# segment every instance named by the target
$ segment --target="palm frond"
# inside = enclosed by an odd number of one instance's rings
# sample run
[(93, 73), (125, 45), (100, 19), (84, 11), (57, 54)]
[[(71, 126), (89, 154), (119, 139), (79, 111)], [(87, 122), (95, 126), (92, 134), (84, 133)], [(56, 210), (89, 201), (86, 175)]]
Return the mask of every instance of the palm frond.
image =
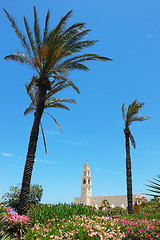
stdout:
[(138, 114), (139, 110), (144, 106), (144, 102), (140, 102), (142, 103), (137, 103), (134, 109), (133, 110), (133, 115)]
[(3, 9), (7, 16), (7, 17), (11, 23), (12, 24), (12, 28), (14, 29), (17, 36), (21, 41), (22, 45), (27, 52), (30, 57), (32, 55), (30, 47), (26, 40), (26, 38), (21, 32), (13, 17), (10, 15), (9, 14), (5, 9)]
[(44, 131), (42, 125), (42, 123), (40, 122), (42, 133), (44, 145), (45, 147), (45, 151), (47, 155), (47, 147), (45, 137)]
[(129, 133), (129, 137), (134, 148), (136, 148), (136, 143), (132, 134), (131, 133), (130, 131)]
[[(90, 30), (87, 29), (72, 36), (67, 40), (64, 43), (62, 36), (58, 36), (58, 39), (53, 38), (53, 42), (51, 42), (51, 53), (49, 59), (52, 63), (53, 66), (57, 61), (61, 59), (60, 56), (63, 56), (62, 52), (63, 53), (67, 53), (67, 55), (72, 55), (72, 48), (74, 45), (76, 43), (86, 35), (87, 35)], [(57, 48), (54, 47), (58, 44), (55, 44), (55, 40), (56, 41), (58, 40), (59, 47), (58, 48), (58, 55), (57, 52)]]
[(90, 29), (88, 29), (81, 31), (75, 33), (77, 34), (73, 34), (72, 37), (69, 38), (68, 41), (67, 40), (63, 46), (63, 48), (68, 49), (73, 48), (71, 47), (75, 45), (73, 44), (75, 44), (87, 35), (90, 31)]
[(142, 116), (138, 116), (131, 118), (131, 122), (138, 121), (144, 121), (150, 119), (150, 117)]
[(137, 116), (134, 115), (138, 114), (139, 110), (143, 107), (144, 103), (143, 102), (139, 103), (137, 103), (137, 99), (135, 100), (129, 105), (126, 117), (126, 124), (129, 126), (132, 122), (139, 121), (143, 121), (149, 119), (149, 117)]
[(76, 69), (85, 70), (89, 70), (89, 68), (82, 64), (80, 63), (83, 62), (96, 60), (103, 61), (112, 61), (112, 59), (100, 56), (96, 54), (85, 54), (81, 55), (78, 55), (71, 58), (65, 60), (55, 67), (55, 70), (58, 71), (62, 71), (62, 69), (72, 69), (70, 70)]
[(25, 84), (26, 89), (28, 94), (30, 94), (33, 90), (34, 89), (36, 88), (38, 77), (37, 76), (33, 76), (29, 83), (30, 84)]
[(137, 103), (137, 99), (136, 99), (129, 105), (127, 113), (127, 118), (128, 122), (133, 115), (133, 110), (135, 107)]
[(25, 84), (25, 86), (27, 93), (30, 97), (30, 98), (32, 101), (31, 105), (29, 106), (35, 106), (36, 108), (37, 104), (37, 100), (38, 92), (38, 88), (34, 83), (31, 87), (31, 84)]
[(39, 49), (41, 44), (41, 35), (40, 28), (39, 24), (36, 10), (35, 5), (34, 7), (34, 31), (35, 39), (37, 47), (37, 49)]
[(122, 106), (122, 116), (124, 121), (126, 121), (126, 114), (125, 109), (126, 111), (126, 105), (124, 103)]
[(34, 106), (30, 105), (24, 112), (24, 114), (25, 116), (30, 113), (36, 110), (36, 108)]
[(34, 56), (37, 56), (37, 50), (33, 36), (33, 35), (27, 22), (26, 18), (24, 16), (24, 22), (26, 30), (30, 44), (33, 52)]
[(45, 106), (45, 108), (58, 108), (66, 110), (70, 110), (67, 106), (61, 103), (55, 102), (47, 103), (46, 101)]
[(50, 114), (46, 112), (43, 112), (46, 114), (50, 116), (55, 122), (61, 133), (62, 135), (62, 131), (60, 127), (60, 126), (55, 118)]
[(12, 53), (10, 54), (6, 56), (5, 56), (4, 60), (10, 60), (18, 62), (22, 64), (26, 63), (30, 64), (30, 62), (26, 55), (25, 55), (22, 53)]
[(148, 181), (152, 184), (150, 185), (145, 185), (150, 188), (148, 189), (146, 189), (152, 193), (146, 194), (148, 195), (158, 197), (160, 197), (160, 175), (157, 175), (157, 180), (156, 178), (152, 178), (156, 181)]
[(43, 44), (45, 44), (46, 39), (48, 35), (49, 29), (49, 21), (50, 15), (50, 11), (49, 9), (46, 16), (45, 25), (45, 26), (43, 38)]
[(65, 81), (66, 82), (75, 89), (77, 93), (80, 93), (79, 89), (78, 89), (74, 83), (66, 77), (61, 75), (58, 75), (56, 71), (54, 69), (53, 72), (55, 74), (55, 78), (60, 80), (60, 79)]
[(46, 100), (46, 104), (47, 102), (49, 104), (53, 102), (58, 103), (56, 102), (60, 103), (62, 102), (71, 103), (75, 103), (77, 102), (73, 99), (66, 98), (62, 98), (54, 97), (55, 98), (50, 98)]
[(82, 30), (86, 24), (81, 22), (79, 23), (75, 23), (69, 27), (65, 30), (62, 36), (63, 38), (68, 39), (72, 36), (78, 32), (82, 31)]
[[(53, 36), (50, 37), (50, 40), (48, 44), (50, 45), (50, 54), (48, 55), (48, 59), (46, 63), (46, 67), (51, 65), (55, 66), (54, 65), (59, 59), (60, 61), (59, 56), (60, 56), (62, 51), (64, 51), (62, 52), (69, 51), (71, 55), (72, 53), (71, 49), (73, 45), (73, 44), (77, 42), (86, 35), (87, 35), (90, 30), (87, 29), (71, 37), (70, 38), (69, 40), (64, 43), (63, 44), (61, 33), (59, 32), (55, 34), (55, 32), (53, 32)], [(52, 63), (48, 66), (48, 62)], [(57, 45), (58, 43), (58, 48), (56, 47)], [(62, 40), (62, 44), (61, 42)]]
[(64, 82), (66, 81), (63, 81), (63, 83), (59, 83), (52, 87), (52, 88), (46, 95), (46, 97), (47, 99), (52, 96), (56, 93), (57, 93), (67, 87), (71, 85)]
[(78, 70), (82, 70), (87, 71), (90, 69), (88, 67), (83, 64), (76, 61), (74, 62), (68, 62), (68, 65), (67, 63), (66, 68), (68, 68), (70, 70), (76, 70), (74, 69)]
[(84, 41), (80, 41), (76, 43), (71, 47), (70, 46), (70, 51), (75, 52), (73, 51), (78, 52), (79, 50), (83, 50), (81, 49), (89, 47), (91, 46), (98, 42), (98, 40), (88, 40)]
[(66, 25), (66, 24), (71, 15), (72, 11), (70, 11), (63, 17), (62, 17), (58, 25), (51, 31), (50, 32), (48, 35), (47, 39), (46, 40), (46, 44), (52, 48), (54, 49), (54, 48), (57, 44), (56, 45), (57, 41), (58, 40), (59, 40), (59, 42), (62, 37), (62, 33), (63, 35)]
[(68, 21), (71, 16), (72, 12), (72, 10), (70, 11), (63, 17), (61, 19), (59, 23), (55, 29), (54, 28), (54, 33), (55, 35), (59, 33), (65, 29), (67, 21)]
[(128, 119), (131, 119), (134, 115), (138, 114), (139, 110), (143, 107), (144, 103), (145, 102), (137, 103), (137, 99), (134, 101), (133, 102), (129, 107), (128, 110)]

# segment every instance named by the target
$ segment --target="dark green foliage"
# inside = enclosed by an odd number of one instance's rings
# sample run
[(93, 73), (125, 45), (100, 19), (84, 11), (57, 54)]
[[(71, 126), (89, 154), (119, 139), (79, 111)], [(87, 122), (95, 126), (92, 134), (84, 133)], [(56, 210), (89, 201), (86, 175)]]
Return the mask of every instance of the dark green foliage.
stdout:
[(104, 207), (109, 208), (110, 206), (110, 204), (107, 199), (106, 199), (102, 201), (102, 207)]
[(157, 175), (157, 180), (156, 178), (152, 178), (155, 180), (153, 181), (148, 181), (152, 184), (150, 185), (145, 185), (150, 188), (146, 190), (150, 191), (151, 192), (147, 194), (147, 195), (160, 198), (160, 175)]
[(140, 206), (140, 214), (145, 214), (150, 215), (150, 218), (158, 218), (158, 216), (160, 220), (160, 202), (158, 198), (154, 198), (147, 202), (143, 202)]
[(96, 236), (90, 237), (87, 231), (83, 228), (82, 228), (78, 231), (79, 232), (73, 235), (73, 239), (86, 240), (90, 240), (91, 239), (96, 240), (100, 240), (100, 237), (95, 235)]
[(124, 209), (120, 207), (116, 207), (114, 208), (110, 208), (103, 210), (102, 211), (103, 214), (109, 216), (120, 215), (118, 214), (123, 215), (127, 214), (128, 210), (127, 212), (127, 209)]
[(36, 204), (36, 206), (31, 206), (30, 210), (29, 211), (29, 216), (31, 217), (31, 221), (32, 225), (36, 223), (37, 219), (39, 223), (47, 224), (49, 219), (56, 219), (56, 220), (65, 218), (67, 220), (74, 215), (76, 215), (83, 216), (81, 215), (92, 216), (94, 215), (99, 216), (103, 216), (104, 214), (100, 211), (98, 211), (92, 207), (90, 207), (83, 205), (80, 204), (78, 205), (72, 203), (70, 204), (65, 204), (67, 203), (61, 204), (60, 203), (55, 205), (41, 204)]
[[(15, 187), (13, 186), (10, 187), (9, 192), (5, 193), (2, 198), (2, 204), (7, 207), (11, 207), (13, 210), (17, 211), (17, 208), (20, 195), (21, 190), (20, 185), (20, 184)], [(43, 189), (41, 185), (35, 184), (33, 185), (30, 186), (29, 202), (27, 203), (32, 204), (36, 204), (36, 203), (41, 201), (42, 196), (43, 192)]]

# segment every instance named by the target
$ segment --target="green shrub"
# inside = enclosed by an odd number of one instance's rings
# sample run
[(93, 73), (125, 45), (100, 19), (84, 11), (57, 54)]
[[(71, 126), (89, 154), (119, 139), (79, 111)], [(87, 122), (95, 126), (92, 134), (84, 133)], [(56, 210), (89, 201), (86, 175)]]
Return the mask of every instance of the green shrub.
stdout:
[(158, 198), (154, 198), (147, 202), (143, 202), (140, 206), (140, 214), (145, 215), (147, 215), (150, 219), (154, 218), (152, 219), (157, 219), (159, 218), (160, 220), (160, 203)]
[[(10, 187), (9, 192), (5, 193), (2, 197), (2, 200), (4, 200), (0, 203), (7, 207), (11, 207), (15, 212), (17, 209), (19, 200), (21, 189), (20, 185), (19, 183), (16, 187), (12, 186)], [(41, 201), (42, 196), (43, 192), (43, 189), (41, 185), (35, 184), (30, 186), (29, 203), (30, 204), (36, 204), (36, 203)]]
[(61, 219), (65, 218), (66, 220), (70, 217), (74, 215), (83, 216), (81, 215), (91, 216), (95, 215), (100, 216), (105, 215), (100, 211), (98, 211), (92, 207), (83, 205), (77, 205), (72, 203), (70, 204), (65, 204), (67, 203), (61, 204), (60, 203), (55, 205), (41, 204), (36, 204), (35, 206), (31, 206), (30, 210), (29, 211), (29, 215), (31, 218), (30, 222), (34, 225), (37, 221), (44, 224), (47, 224), (49, 219)]
[(117, 207), (113, 208), (108, 208), (104, 210), (102, 210), (103, 215), (111, 216), (116, 215), (122, 215), (127, 214), (128, 211), (127, 210), (120, 207)]

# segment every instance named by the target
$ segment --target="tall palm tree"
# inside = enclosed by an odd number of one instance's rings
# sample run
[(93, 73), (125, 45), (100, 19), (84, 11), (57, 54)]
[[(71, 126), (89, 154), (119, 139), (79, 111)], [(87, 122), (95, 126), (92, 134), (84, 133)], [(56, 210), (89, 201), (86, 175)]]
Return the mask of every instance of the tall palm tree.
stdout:
[(124, 103), (122, 106), (122, 113), (123, 119), (125, 123), (124, 133), (125, 135), (126, 156), (126, 167), (127, 185), (127, 193), (128, 209), (128, 213), (131, 214), (133, 213), (133, 208), (132, 197), (133, 199), (132, 190), (132, 177), (131, 166), (130, 147), (130, 141), (134, 148), (136, 147), (136, 144), (134, 138), (131, 133), (130, 128), (130, 126), (133, 122), (142, 121), (149, 119), (149, 117), (137, 116), (137, 113), (138, 115), (140, 109), (142, 108), (144, 104), (143, 102), (139, 103), (137, 103), (137, 100), (135, 100), (129, 105), (128, 110), (126, 114), (126, 107)]
[[(76, 103), (74, 99), (62, 98), (54, 97), (50, 97), (49, 94), (46, 98), (44, 106), (44, 109), (55, 108), (70, 110), (64, 103)], [(25, 84), (25, 86), (27, 93), (30, 97), (31, 101), (31, 104), (26, 109), (24, 113), (24, 115), (26, 115), (32, 112), (36, 112), (35, 111), (37, 107), (38, 89), (34, 82), (31, 85), (31, 82), (29, 86), (29, 84)], [(57, 84), (57, 85), (55, 89), (55, 93), (56, 93), (69, 86), (69, 84), (64, 83), (62, 84)], [(45, 150), (47, 154), (47, 149), (45, 137), (44, 131), (42, 126), (42, 122), (40, 122), (44, 144)], [(61, 133), (62, 133), (60, 126), (57, 121), (52, 115), (47, 112), (42, 112), (48, 115), (53, 119)]]
[(76, 23), (68, 27), (66, 26), (71, 15), (72, 11), (69, 12), (63, 17), (55, 28), (49, 30), (49, 25), (50, 11), (47, 12), (43, 34), (40, 28), (36, 10), (34, 6), (34, 23), (33, 32), (24, 16), (24, 23), (27, 34), (27, 39), (17, 25), (13, 17), (4, 9), (5, 13), (11, 24), (17, 36), (21, 41), (22, 46), (25, 53), (19, 52), (12, 53), (5, 57), (5, 60), (12, 60), (22, 64), (26, 64), (31, 67), (36, 71), (37, 75), (32, 78), (32, 82), (34, 82), (38, 88), (37, 108), (35, 112), (34, 119), (29, 142), (28, 150), (22, 183), (22, 187), (19, 204), (18, 211), (19, 214), (26, 214), (27, 210), (27, 205), (29, 193), (29, 188), (31, 179), (39, 132), (39, 127), (45, 104), (46, 96), (48, 94), (52, 96), (57, 83), (62, 83), (64, 82), (69, 84), (79, 93), (78, 89), (72, 81), (68, 78), (69, 70), (89, 70), (85, 63), (93, 60), (110, 61), (111, 59), (90, 53), (81, 54), (81, 50), (93, 45), (98, 41), (88, 40), (82, 40), (88, 34), (89, 30), (85, 28), (85, 23)]

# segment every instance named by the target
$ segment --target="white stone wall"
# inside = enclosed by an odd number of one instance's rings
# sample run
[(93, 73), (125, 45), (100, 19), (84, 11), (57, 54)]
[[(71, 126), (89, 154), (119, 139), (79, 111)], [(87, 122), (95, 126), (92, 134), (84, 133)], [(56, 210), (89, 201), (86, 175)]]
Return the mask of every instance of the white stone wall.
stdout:
[(77, 204), (81, 204), (88, 205), (88, 206), (92, 204), (90, 204), (91, 200), (90, 201), (91, 197), (87, 197), (83, 196), (81, 197), (75, 197), (74, 199), (74, 203)]
[[(126, 209), (127, 209), (127, 196), (125, 195), (118, 195), (116, 196), (103, 196), (87, 197), (78, 197), (74, 198), (74, 203), (78, 204), (81, 203), (85, 205), (90, 205), (98, 207), (98, 208), (102, 206), (102, 201), (104, 200), (108, 200), (108, 201), (112, 207), (122, 207)], [(133, 195), (133, 206), (135, 202), (135, 195)]]

